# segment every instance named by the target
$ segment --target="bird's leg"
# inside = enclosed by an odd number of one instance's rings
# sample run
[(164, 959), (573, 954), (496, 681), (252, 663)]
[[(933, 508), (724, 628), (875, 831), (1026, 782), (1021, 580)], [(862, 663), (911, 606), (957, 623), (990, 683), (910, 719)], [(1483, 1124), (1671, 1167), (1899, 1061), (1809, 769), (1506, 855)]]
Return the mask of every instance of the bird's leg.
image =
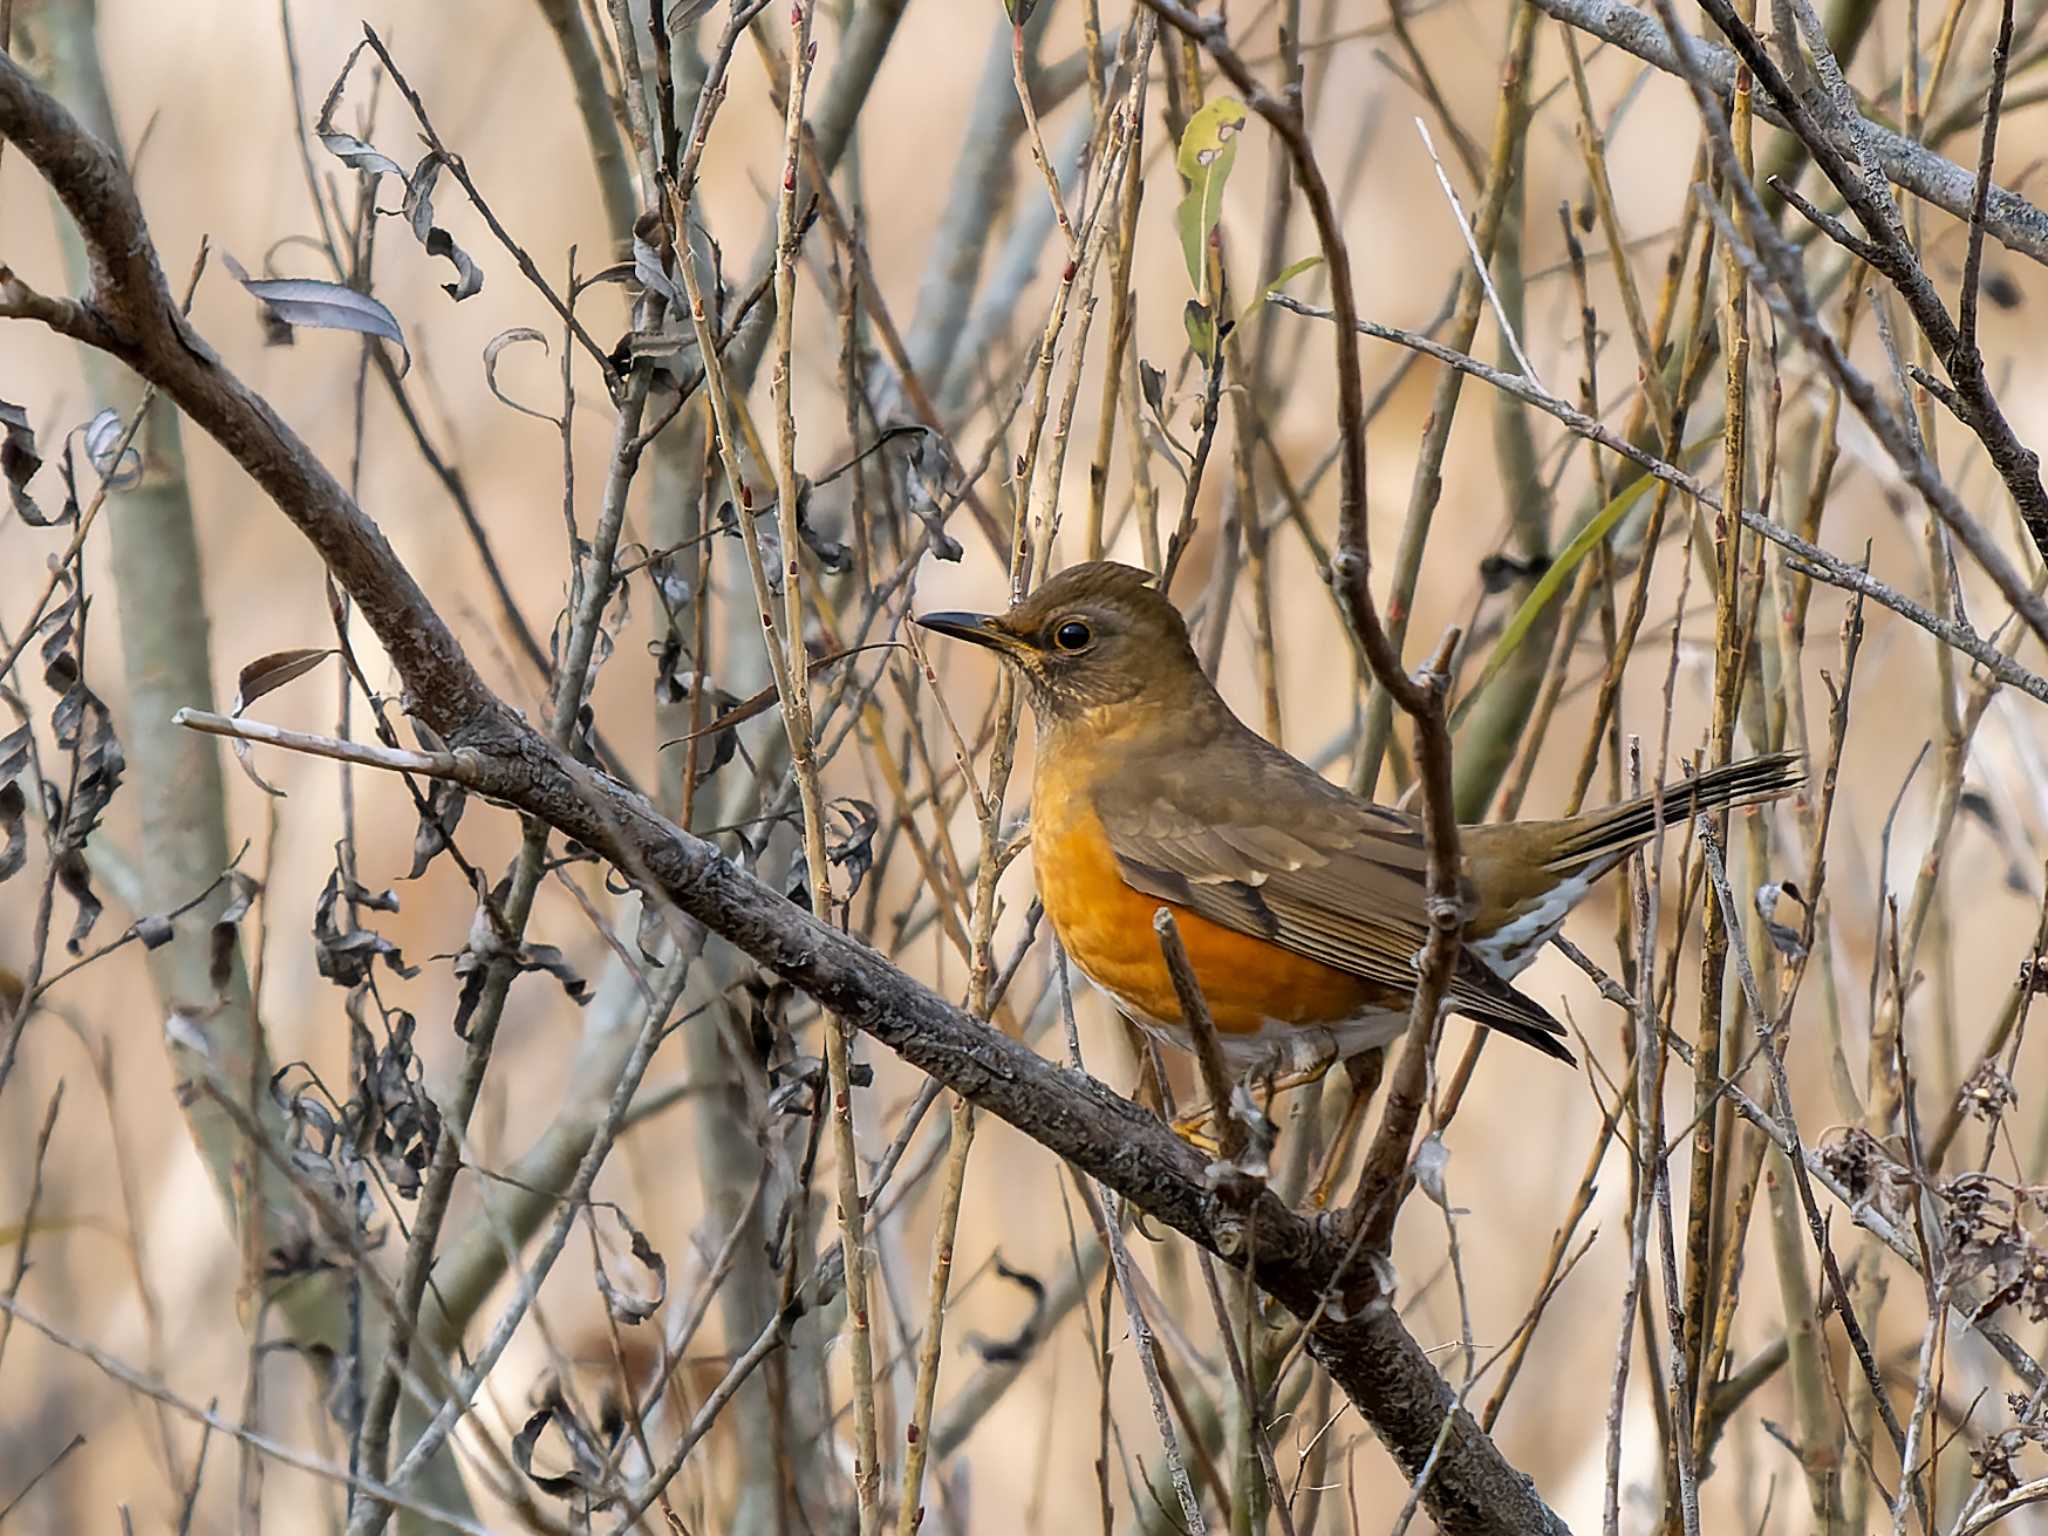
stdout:
[(1309, 1198), (1310, 1208), (1321, 1210), (1327, 1206), (1334, 1185), (1346, 1162), (1363, 1122), (1365, 1112), (1379, 1083), (1385, 1063), (1385, 1047), (1377, 1047), (1345, 1060), (1345, 1066), (1353, 1091), (1342, 1122), (1326, 1156)]
[[(1212, 1101), (1174, 1119), (1170, 1125), (1176, 1135), (1207, 1156), (1219, 1151), (1220, 1141), (1208, 1131), (1218, 1114), (1217, 1107)], [(1338, 1061), (1333, 1051), (1310, 1063), (1270, 1077), (1267, 1082), (1266, 1110), (1270, 1115), (1272, 1106), (1281, 1094), (1319, 1082)]]
[(1320, 1082), (1337, 1063), (1339, 1058), (1333, 1049), (1290, 1071), (1272, 1076), (1267, 1081), (1266, 1111), (1270, 1115), (1274, 1105), (1282, 1094)]

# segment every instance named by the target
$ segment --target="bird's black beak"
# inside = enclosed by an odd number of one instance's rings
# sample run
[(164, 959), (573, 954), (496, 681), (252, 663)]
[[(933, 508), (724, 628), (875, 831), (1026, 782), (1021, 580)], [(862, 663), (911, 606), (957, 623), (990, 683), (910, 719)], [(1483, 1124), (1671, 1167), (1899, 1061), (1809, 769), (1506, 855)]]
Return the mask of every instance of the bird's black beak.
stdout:
[(1010, 637), (996, 626), (993, 616), (968, 612), (936, 612), (918, 616), (914, 622), (930, 631), (995, 649), (1005, 649), (1010, 642)]

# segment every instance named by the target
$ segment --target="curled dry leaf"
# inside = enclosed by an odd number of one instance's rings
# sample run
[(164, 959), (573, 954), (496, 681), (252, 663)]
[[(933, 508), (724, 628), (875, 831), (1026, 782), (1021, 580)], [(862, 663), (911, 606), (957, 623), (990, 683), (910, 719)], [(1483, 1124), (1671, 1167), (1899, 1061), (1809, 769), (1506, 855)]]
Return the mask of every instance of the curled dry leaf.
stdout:
[(62, 454), (55, 465), (63, 493), (62, 499), (54, 511), (45, 513), (35, 501), (22, 493), (15, 496), (15, 511), (27, 526), (45, 528), (66, 524), (75, 524), (81, 515), (72, 442), (67, 436)]
[(126, 765), (107, 707), (84, 681), (80, 628), (87, 606), (67, 569), (58, 576), (66, 596), (52, 607), (39, 626), (45, 683), (59, 696), (50, 716), (57, 747), (75, 755), (74, 785), (67, 807), (54, 787), (46, 785), (51, 823), (56, 829), (51, 851), (58, 881), (77, 903), (78, 913), (66, 942), (69, 953), (79, 954), (102, 909), (93, 891), (83, 849), (122, 780)]
[(140, 452), (128, 441), (128, 425), (113, 408), (102, 408), (80, 430), (88, 458), (110, 491), (124, 491), (133, 488), (142, 479), (143, 461)]
[(770, 686), (765, 700), (758, 694), (744, 701), (713, 685), (703, 674), (671, 665), (682, 657), (679, 642), (672, 658), (664, 647), (661, 667), (657, 670), (656, 697), (666, 704), (686, 703), (700, 687), (705, 690), (705, 706), (714, 712), (712, 722), (694, 734), (662, 743), (663, 750), (699, 738), (709, 738), (709, 752), (699, 751), (697, 777), (700, 785), (735, 757), (738, 745), (736, 726), (774, 702), (774, 689)]
[[(771, 685), (742, 700), (736, 700), (730, 695), (714, 689), (714, 697), (724, 702), (720, 713), (695, 732), (661, 743), (664, 749), (704, 737), (725, 733), (757, 716), (775, 704), (778, 697), (775, 686)], [(670, 667), (658, 672), (657, 693), (663, 703), (671, 704), (688, 701), (697, 674), (677, 671)], [(888, 642), (843, 648), (812, 659), (808, 666), (812, 676), (848, 657), (867, 651), (890, 648)], [(664, 647), (662, 655), (664, 663), (681, 657), (679, 644), (673, 659)]]
[(0, 844), (0, 883), (9, 879), (24, 866), (26, 854), (25, 796), (18, 781), (10, 780), (0, 786), (0, 834), (4, 834), (4, 844)]
[(508, 346), (521, 343), (539, 343), (546, 354), (549, 349), (547, 339), (539, 330), (522, 326), (506, 330), (493, 337), (484, 349), (483, 358), (487, 387), (500, 402), (520, 413), (559, 426), (559, 418), (516, 401), (504, 393), (495, 378), (498, 355)]
[[(333, 648), (297, 648), (268, 653), (245, 665), (239, 674), (237, 693), (231, 705), (230, 717), (238, 717), (254, 702), (310, 671), (335, 652)], [(234, 736), (229, 742), (239, 767), (258, 789), (275, 798), (285, 798), (285, 792), (266, 781), (254, 768), (250, 742)]]
[(589, 983), (569, 961), (560, 949), (554, 946), (534, 944), (523, 947), (520, 959), (521, 970), (542, 971), (556, 978), (569, 1000), (580, 1006), (586, 1003), (589, 997)]
[[(273, 1104), (283, 1113), (287, 1126), (287, 1139), (295, 1153), (303, 1149), (319, 1159), (332, 1154), (340, 1128), (340, 1116), (326, 1103), (324, 1087), (303, 1063), (287, 1063), (271, 1074), (268, 1087)], [(300, 1087), (289, 1087), (287, 1080), (300, 1069), (308, 1073), (307, 1081)]]
[(314, 131), (324, 147), (352, 169), (374, 176), (388, 174), (404, 177), (403, 167), (363, 140), (335, 129), (332, 122), (348, 78), (357, 59), (368, 45), (366, 41), (357, 43), (349, 55), (323, 102)]
[(480, 872), (475, 876), (477, 903), (466, 944), (453, 958), (453, 972), (463, 983), (452, 1023), (458, 1039), (467, 1039), (471, 1019), (480, 1003), (492, 961), (510, 959), (518, 971), (543, 971), (555, 977), (570, 1000), (581, 1007), (589, 998), (589, 984), (557, 947), (541, 944), (510, 946), (501, 932), (497, 916), (510, 894), (509, 875), (487, 894), (484, 889), (485, 878)]
[(991, 1340), (978, 1335), (969, 1335), (966, 1341), (988, 1363), (1018, 1363), (1028, 1358), (1039, 1342), (1043, 1326), (1047, 1287), (1031, 1272), (1011, 1267), (998, 1252), (992, 1260), (997, 1276), (1027, 1293), (1031, 1303), (1029, 1315), (1008, 1339)]
[(682, 666), (687, 657), (682, 638), (676, 626), (672, 623), (664, 627), (660, 640), (650, 642), (649, 647), (657, 662), (654, 690), (656, 699), (661, 704), (672, 705), (687, 699), (696, 674)]
[[(335, 1211), (349, 1213), (354, 1231), (347, 1237), (328, 1234), (317, 1240), (308, 1231), (272, 1248), (266, 1266), (269, 1275), (279, 1279), (356, 1260), (377, 1241), (370, 1182), (362, 1176), (357, 1134), (358, 1105), (337, 1103), (333, 1094), (310, 1067), (300, 1061), (283, 1066), (270, 1077), (270, 1097), (284, 1120), (284, 1142), (294, 1179)], [(304, 1081), (290, 1087), (287, 1080), (302, 1072)]]
[(26, 797), (19, 780), (27, 764), (31, 741), (29, 725), (25, 722), (0, 740), (0, 835), (4, 835), (4, 844), (0, 844), (0, 882), (10, 878), (24, 866), (26, 854)]
[(441, 1114), (424, 1085), (423, 1072), (413, 1046), (417, 1022), (411, 1013), (396, 1009), (387, 1016), (387, 1039), (382, 1047), (375, 1046), (360, 1005), (368, 989), (358, 989), (350, 997), (354, 1091), (345, 1112), (357, 1146), (373, 1156), (395, 1192), (404, 1199), (416, 1198), (442, 1133)]
[(770, 1115), (816, 1115), (826, 1090), (827, 1076), (824, 1058), (811, 1054), (799, 1054), (769, 1067), (768, 1072), (771, 1089), (765, 1104)]
[(249, 909), (260, 887), (253, 878), (239, 871), (230, 871), (226, 877), (230, 891), (229, 901), (215, 921), (209, 933), (209, 981), (217, 993), (224, 992), (231, 978), (237, 926)]
[[(625, 630), (630, 619), (631, 585), (627, 580), (613, 583), (593, 638), (592, 649), (583, 673), (580, 701), (588, 706), (603, 667), (615, 651), (617, 636)], [(573, 628), (573, 615), (567, 606), (557, 612), (549, 642), (550, 670), (557, 671), (561, 666)], [(590, 561), (590, 547), (579, 540), (574, 554), (586, 580), (597, 579), (598, 575)]]
[(807, 479), (801, 481), (798, 492), (796, 520), (800, 539), (827, 572), (839, 575), (851, 569), (854, 557), (849, 546), (828, 537), (817, 528), (812, 519), (811, 485)]
[(474, 262), (435, 221), (431, 198), (444, 159), (431, 149), (409, 174), (394, 160), (360, 138), (335, 129), (333, 119), (354, 63), (368, 45), (367, 39), (354, 47), (323, 102), (314, 131), (324, 147), (352, 169), (375, 178), (387, 175), (398, 177), (406, 186), (400, 213), (428, 255), (448, 259), (457, 270), (457, 281), (440, 286), (458, 303), (482, 290), (484, 276)]
[(33, 526), (48, 526), (25, 487), (44, 461), (36, 445), (34, 432), (24, 407), (0, 399), (0, 472), (6, 481), (14, 510)]
[(150, 915), (137, 919), (130, 927), (135, 937), (147, 949), (154, 950), (169, 942), (175, 935), (175, 927), (171, 918), (161, 915)]
[(401, 376), (410, 368), (410, 357), (397, 318), (379, 301), (344, 285), (317, 279), (291, 278), (253, 279), (232, 255), (223, 252), (223, 261), (237, 281), (265, 306), (266, 320), (274, 327), (271, 340), (289, 344), (291, 330), (302, 327), (349, 331), (378, 337), (399, 346), (402, 357)]
[(345, 892), (354, 904), (375, 910), (396, 911), (397, 899), (391, 892), (373, 893), (348, 882), (339, 870), (331, 873), (317, 905), (313, 931), (319, 975), (349, 989), (369, 980), (372, 964), (380, 955), (391, 970), (407, 980), (419, 974), (418, 967), (407, 965), (398, 946), (370, 929), (341, 926), (348, 916), (341, 903)]
[[(607, 1459), (595, 1439), (556, 1390), (549, 1391), (513, 1441), (512, 1454), (515, 1465), (543, 1494), (589, 1502), (591, 1508), (600, 1508), (614, 1501), (604, 1494)], [(551, 1425), (558, 1428), (573, 1463), (568, 1471), (557, 1474), (536, 1473), (532, 1460), (541, 1437)]]
[(609, 1208), (627, 1232), (633, 1257), (653, 1276), (654, 1293), (651, 1299), (631, 1296), (617, 1288), (611, 1280), (599, 1255), (593, 1255), (596, 1284), (615, 1320), (623, 1324), (634, 1325), (644, 1322), (658, 1311), (666, 1297), (667, 1272), (665, 1262), (646, 1237), (616, 1206)]
[(635, 928), (635, 945), (642, 958), (650, 965), (658, 966), (667, 962), (662, 946), (668, 928), (660, 896), (643, 888), (640, 892), (640, 899)]
[(660, 297), (673, 311), (686, 313), (686, 302), (667, 270), (667, 258), (636, 229), (632, 241), (633, 277), (647, 289)]
[(453, 834), (459, 824), (466, 805), (466, 790), (457, 781), (436, 779), (431, 785), (415, 836), (413, 863), (406, 879), (418, 880), (435, 858), (450, 847)]
[(572, 302), (592, 287), (607, 284), (624, 285), (634, 280), (634, 263), (627, 261), (613, 264), (586, 275), (577, 277), (569, 286), (568, 296)]
[(851, 902), (873, 865), (873, 840), (879, 825), (878, 809), (870, 802), (852, 796), (832, 800), (824, 809), (827, 860), (847, 873), (847, 886), (843, 899)]
[(672, 619), (682, 613), (695, 595), (694, 583), (690, 575), (679, 566), (672, 550), (651, 556), (647, 564), (648, 578), (659, 600)]
[(72, 927), (66, 938), (66, 951), (75, 957), (83, 954), (85, 941), (104, 909), (91, 886), (90, 871), (80, 847), (61, 851), (55, 864), (58, 883), (72, 898), (77, 908)]
[[(936, 558), (957, 564), (963, 556), (962, 545), (944, 531), (945, 509), (940, 505), (945, 477), (945, 454), (943, 444), (929, 431), (920, 431), (910, 442), (901, 459), (905, 504), (924, 526), (928, 548)], [(927, 451), (936, 458), (936, 473), (927, 473)]]
[(483, 275), (472, 259), (435, 220), (431, 195), (444, 161), (438, 152), (428, 151), (407, 179), (402, 212), (417, 239), (430, 256), (446, 258), (457, 270), (457, 281), (440, 285), (458, 303), (482, 290)]

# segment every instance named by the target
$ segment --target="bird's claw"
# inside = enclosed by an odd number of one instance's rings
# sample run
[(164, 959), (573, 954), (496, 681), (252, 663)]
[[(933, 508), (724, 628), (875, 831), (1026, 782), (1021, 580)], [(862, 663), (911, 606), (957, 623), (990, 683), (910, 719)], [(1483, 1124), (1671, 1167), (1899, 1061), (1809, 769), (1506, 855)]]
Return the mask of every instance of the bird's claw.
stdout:
[(1220, 1153), (1221, 1143), (1212, 1130), (1214, 1116), (1206, 1106), (1201, 1110), (1177, 1117), (1169, 1125), (1175, 1135), (1206, 1157), (1213, 1158)]

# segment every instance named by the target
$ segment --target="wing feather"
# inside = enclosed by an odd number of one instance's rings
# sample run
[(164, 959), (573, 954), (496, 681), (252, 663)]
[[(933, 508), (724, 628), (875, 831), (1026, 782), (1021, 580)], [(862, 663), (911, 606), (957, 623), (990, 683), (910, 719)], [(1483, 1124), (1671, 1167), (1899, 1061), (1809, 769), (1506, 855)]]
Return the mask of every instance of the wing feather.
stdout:
[[(1250, 934), (1364, 979), (1395, 987), (1411, 987), (1427, 932), (1423, 917), (1428, 858), (1423, 833), (1411, 818), (1355, 799), (1261, 741), (1247, 794), (1225, 795), (1184, 775), (1152, 776), (1145, 790), (1124, 779), (1098, 793), (1096, 807), (1125, 881), (1141, 892), (1188, 908), (1214, 923)], [(1454, 1009), (1540, 1045), (1563, 1030), (1548, 1014), (1469, 954), (1462, 955), (1449, 998)], [(1245, 806), (1258, 807), (1256, 822), (1245, 813)]]

